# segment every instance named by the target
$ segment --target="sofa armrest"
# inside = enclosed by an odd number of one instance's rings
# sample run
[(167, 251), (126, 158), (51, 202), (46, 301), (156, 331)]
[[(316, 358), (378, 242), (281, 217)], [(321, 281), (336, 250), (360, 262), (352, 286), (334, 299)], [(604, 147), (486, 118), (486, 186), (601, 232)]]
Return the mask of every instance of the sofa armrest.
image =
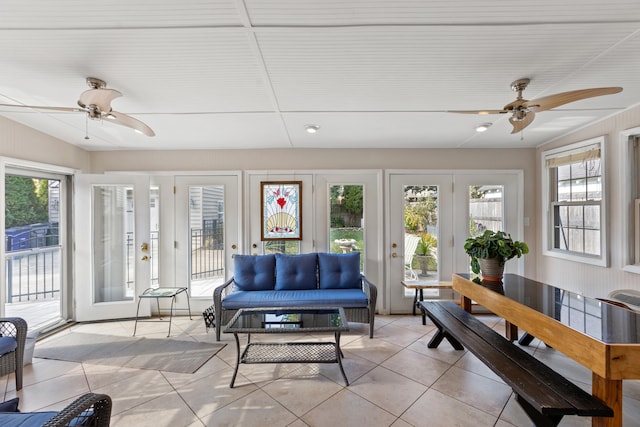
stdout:
[(4, 318), (0, 318), (0, 336), (10, 336), (15, 338), (17, 343), (17, 353), (19, 356), (19, 360), (22, 361), (28, 328), (27, 323), (24, 319), (17, 317), (8, 317)]
[(234, 279), (232, 276), (229, 280), (222, 285), (214, 289), (213, 298), (214, 307), (215, 313), (215, 327), (216, 341), (220, 341), (222, 322), (222, 301), (226, 295), (230, 294), (233, 290)]
[(377, 287), (372, 283), (362, 274), (362, 291), (366, 294), (369, 301), (369, 306), (372, 311), (375, 311), (377, 302)]
[(218, 311), (221, 310), (221, 303), (225, 296), (229, 294), (233, 291), (234, 278), (232, 277), (222, 285), (215, 288), (213, 294), (213, 299), (214, 305), (216, 312), (220, 312)]
[[(0, 336), (7, 337), (14, 337), (17, 343), (17, 347), (15, 351), (9, 354), (0, 355), (0, 376), (10, 373), (15, 371), (16, 390), (21, 390), (23, 382), (23, 366), (25, 346), (28, 326), (24, 319), (17, 317), (0, 318)], [(14, 359), (9, 361), (9, 358)]]
[[(110, 397), (104, 394), (86, 393), (67, 406), (42, 426), (45, 427), (62, 427), (74, 425), (89, 425), (99, 427), (108, 427), (110, 424), (112, 405), (112, 401)], [(91, 421), (85, 424), (85, 421)]]

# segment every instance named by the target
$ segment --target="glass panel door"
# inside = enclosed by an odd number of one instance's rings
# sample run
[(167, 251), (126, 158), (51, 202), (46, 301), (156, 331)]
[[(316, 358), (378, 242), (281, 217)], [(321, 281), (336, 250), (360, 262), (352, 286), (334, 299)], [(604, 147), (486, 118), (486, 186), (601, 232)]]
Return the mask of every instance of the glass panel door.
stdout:
[[(382, 186), (381, 171), (355, 171), (351, 173), (335, 171), (315, 175), (314, 213), (315, 217), (314, 223), (316, 250), (322, 252), (341, 253), (360, 252), (361, 270), (371, 282), (378, 285), (379, 296), (383, 291), (383, 274), (382, 270), (383, 248), (382, 239), (383, 231), (382, 198)], [(382, 302), (382, 295), (377, 299)]]
[[(390, 264), (390, 309), (392, 314), (411, 312), (415, 290), (402, 287), (402, 282), (414, 284), (436, 284), (440, 281), (450, 281), (453, 263), (451, 250), (452, 222), (452, 177), (445, 175), (413, 175), (391, 174), (390, 179), (390, 232), (391, 242), (388, 249), (388, 257)], [(424, 297), (439, 298), (440, 289), (423, 290)]]
[[(479, 173), (472, 175), (455, 175), (455, 182), (456, 189), (455, 198), (456, 212), (461, 213), (456, 217), (455, 241), (461, 243), (456, 248), (456, 272), (471, 272), (469, 259), (463, 248), (465, 240), (470, 236), (475, 236), (482, 233), (486, 230), (499, 231), (505, 231), (512, 234), (513, 239), (519, 240), (521, 232), (518, 218), (522, 208), (519, 204), (518, 189), (521, 184), (521, 175), (517, 173)], [(505, 272), (517, 272), (519, 262), (513, 261), (506, 264)]]
[(361, 253), (361, 264), (366, 258), (365, 250), (364, 207), (364, 185), (338, 185), (334, 184), (329, 186), (330, 208), (329, 240), (330, 244), (329, 253), (350, 253), (356, 251)]
[(176, 176), (176, 220), (178, 225), (176, 239), (176, 286), (188, 286), (191, 298), (205, 297), (211, 298), (214, 288), (223, 284), (232, 273), (229, 267), (232, 263), (232, 257), (239, 249), (238, 218), (238, 178), (234, 176)]
[(63, 208), (66, 190), (66, 177), (46, 174), (40, 172), (9, 169), (5, 177), (5, 297), (4, 315), (8, 317), (20, 317), (26, 319), (30, 329), (37, 329), (56, 323), (62, 319), (62, 303), (64, 299), (63, 275), (64, 245), (65, 213)]
[[(136, 315), (138, 297), (146, 288), (150, 287), (150, 270), (149, 181), (147, 177), (139, 176), (127, 177), (123, 176), (81, 175), (76, 177), (77, 188), (75, 209), (78, 213), (86, 209), (86, 214), (77, 214), (75, 223), (77, 243), (75, 260), (76, 270), (75, 288), (77, 297), (76, 320), (83, 321), (132, 317)], [(141, 316), (149, 315), (149, 304), (140, 304)]]

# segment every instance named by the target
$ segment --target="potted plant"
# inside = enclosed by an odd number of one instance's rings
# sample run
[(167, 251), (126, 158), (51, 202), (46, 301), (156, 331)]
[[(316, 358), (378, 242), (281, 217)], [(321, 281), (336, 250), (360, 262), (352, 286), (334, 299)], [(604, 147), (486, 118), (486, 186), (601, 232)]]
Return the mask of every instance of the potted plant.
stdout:
[(505, 262), (515, 257), (520, 257), (524, 254), (528, 253), (529, 249), (526, 243), (513, 240), (509, 234), (502, 231), (485, 230), (482, 234), (467, 239), (464, 246), (465, 251), (471, 258), (471, 267), (473, 272), (477, 274), (482, 271), (483, 280), (494, 281), (501, 281), (503, 275)]
[(418, 259), (421, 270), (421, 276), (428, 276), (428, 260), (432, 257), (434, 245), (432, 241), (433, 238), (430, 234), (426, 233), (421, 236), (420, 242), (418, 242), (415, 254)]

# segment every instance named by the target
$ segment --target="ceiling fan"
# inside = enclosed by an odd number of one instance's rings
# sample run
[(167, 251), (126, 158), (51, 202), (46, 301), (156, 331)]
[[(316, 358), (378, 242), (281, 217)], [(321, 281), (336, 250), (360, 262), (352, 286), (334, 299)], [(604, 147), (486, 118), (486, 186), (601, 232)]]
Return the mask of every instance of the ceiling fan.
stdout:
[(106, 82), (100, 79), (92, 77), (87, 77), (86, 82), (91, 89), (84, 91), (80, 96), (78, 103), (79, 107), (60, 107), (36, 106), (13, 104), (0, 104), (0, 106), (25, 108), (72, 112), (86, 112), (88, 119), (99, 120), (103, 120), (131, 128), (138, 132), (148, 136), (155, 136), (154, 131), (146, 124), (128, 115), (111, 110), (111, 101), (116, 98), (122, 96), (122, 93), (116, 90), (106, 88)]
[(608, 87), (577, 90), (555, 94), (540, 98), (531, 100), (523, 99), (522, 94), (531, 80), (527, 78), (522, 78), (511, 83), (511, 89), (518, 94), (516, 100), (504, 106), (502, 110), (467, 110), (449, 111), (454, 113), (471, 114), (496, 114), (513, 113), (509, 120), (513, 127), (512, 134), (519, 132), (532, 123), (535, 117), (535, 113), (551, 109), (569, 103), (592, 97), (600, 96), (618, 93), (622, 91), (622, 87)]

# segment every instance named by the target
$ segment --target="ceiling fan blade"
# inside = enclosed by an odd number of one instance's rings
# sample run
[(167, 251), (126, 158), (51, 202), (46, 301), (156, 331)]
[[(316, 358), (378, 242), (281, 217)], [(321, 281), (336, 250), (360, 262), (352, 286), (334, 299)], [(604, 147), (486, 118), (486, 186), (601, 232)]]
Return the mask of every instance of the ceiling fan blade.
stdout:
[(84, 91), (80, 96), (78, 103), (82, 108), (91, 105), (96, 105), (101, 112), (111, 112), (111, 101), (116, 98), (122, 96), (122, 93), (113, 89), (95, 88)]
[(544, 111), (569, 103), (592, 97), (600, 96), (618, 93), (622, 91), (622, 87), (604, 87), (602, 88), (595, 88), (578, 90), (560, 93), (528, 101), (523, 105), (528, 109), (536, 111)]
[(526, 113), (526, 114), (523, 120), (515, 120), (512, 116), (509, 120), (513, 127), (512, 134), (520, 132), (530, 124), (532, 123), (535, 118), (535, 114), (532, 110)]
[(25, 108), (36, 109), (56, 111), (75, 112), (84, 112), (85, 110), (81, 108), (75, 107), (61, 107), (39, 106), (21, 105), (17, 104), (0, 104), (0, 107), (10, 107)]
[(509, 112), (505, 110), (451, 110), (450, 113), (469, 114), (477, 114), (481, 115), (496, 114), (501, 114)]
[(144, 123), (128, 115), (114, 111), (111, 112), (103, 116), (107, 121), (124, 126), (129, 127), (141, 133), (151, 137), (156, 135), (150, 127)]

